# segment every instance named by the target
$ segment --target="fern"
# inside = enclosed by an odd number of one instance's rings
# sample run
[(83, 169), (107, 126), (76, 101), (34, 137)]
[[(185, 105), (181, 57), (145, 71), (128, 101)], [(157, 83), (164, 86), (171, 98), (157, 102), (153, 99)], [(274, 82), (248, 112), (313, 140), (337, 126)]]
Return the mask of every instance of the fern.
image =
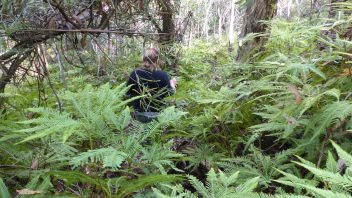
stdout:
[(346, 101), (341, 101), (339, 102), (335, 102), (331, 104), (326, 105), (323, 109), (312, 118), (312, 120), (307, 127), (306, 134), (311, 134), (310, 142), (315, 141), (317, 137), (318, 137), (325, 132), (327, 128), (336, 123), (346, 118), (352, 114), (352, 105), (350, 102)]
[(130, 110), (126, 105), (135, 98), (127, 100), (123, 100), (123, 97), (128, 90), (125, 86), (125, 84), (122, 84), (112, 90), (109, 85), (105, 84), (98, 89), (94, 89), (91, 85), (86, 87), (80, 92), (76, 93), (67, 92), (63, 97), (66, 102), (66, 112), (60, 114), (57, 110), (40, 108), (30, 108), (29, 111), (39, 114), (40, 116), (33, 119), (20, 122), (21, 124), (28, 125), (28, 128), (17, 130), (18, 134), (24, 134), (21, 136), (27, 136), (19, 143), (22, 143), (49, 136), (59, 135), (60, 134), (64, 143), (73, 135), (92, 141), (93, 137), (102, 137), (111, 133), (115, 127), (115, 129), (121, 132), (126, 128), (131, 121)]
[(167, 173), (165, 167), (170, 167), (175, 170), (180, 172), (184, 172), (183, 171), (177, 168), (174, 164), (173, 160), (182, 159), (183, 155), (169, 149), (171, 146), (171, 142), (162, 145), (155, 143), (151, 146), (142, 149), (143, 156), (141, 157), (141, 161), (145, 163), (145, 164), (149, 164), (155, 166), (160, 172), (161, 173), (166, 175)]
[[(342, 197), (351, 198), (352, 180), (349, 170), (348, 172), (347, 170), (345, 175), (340, 174), (335, 171), (331, 171), (331, 168), (328, 168), (334, 165), (336, 168), (337, 164), (330, 155), (327, 163), (327, 169), (322, 169), (317, 167), (310, 162), (298, 157), (301, 162), (293, 162), (298, 165), (308, 170), (318, 178), (320, 179), (320, 181), (325, 183), (324, 189), (318, 188), (317, 186), (318, 182), (313, 182), (301, 179), (293, 175), (279, 171), (281, 173), (285, 176), (286, 180), (276, 180), (277, 182), (297, 188), (303, 188), (307, 190), (316, 197), (337, 197), (335, 198)], [(337, 151), (340, 157), (344, 157), (349, 164), (352, 156), (346, 152), (341, 149), (336, 143), (332, 142), (333, 145)]]
[(343, 150), (340, 146), (335, 143), (336, 142), (331, 141), (331, 142), (335, 149), (337, 153), (340, 158), (341, 159), (345, 160), (347, 165), (351, 167), (352, 165), (352, 155)]
[[(120, 179), (119, 191), (116, 197), (121, 198), (125, 197), (141, 189), (154, 185), (161, 183), (169, 183), (176, 182), (184, 179), (182, 177), (178, 175), (165, 175), (151, 174), (153, 175), (148, 175), (139, 177), (139, 178), (127, 181), (121, 180)], [(110, 180), (111, 183), (114, 183), (114, 181)]]
[[(206, 185), (193, 176), (188, 177), (190, 182), (197, 192), (195, 193), (190, 193), (189, 191), (185, 191), (182, 187), (174, 188), (169, 186), (172, 190), (171, 195), (174, 197), (197, 197), (201, 196), (207, 198), (214, 198), (212, 197), (222, 198), (239, 197), (245, 195), (245, 194), (253, 191), (258, 185), (259, 177), (254, 178), (249, 180), (242, 184), (235, 187), (235, 182), (236, 184), (238, 178), (239, 172), (237, 172), (229, 176), (225, 175), (223, 172), (215, 173), (214, 169), (212, 169), (207, 173), (207, 178)], [(154, 193), (160, 198), (172, 197), (162, 193), (159, 189), (153, 189)]]
[(224, 159), (220, 162), (218, 162), (218, 166), (222, 167), (226, 172), (231, 173), (238, 171), (242, 173), (243, 177), (239, 178), (239, 182), (245, 180), (249, 177), (260, 177), (260, 181), (263, 186), (268, 186), (274, 179), (279, 177), (279, 174), (275, 170), (275, 168), (281, 168), (286, 170), (295, 171), (293, 164), (287, 163), (289, 161), (290, 157), (296, 151), (292, 150), (289, 150), (278, 153), (276, 155), (272, 156), (262, 154), (260, 151), (253, 147), (251, 147), (252, 153), (244, 157), (238, 157), (234, 158)]
[(33, 134), (23, 139), (20, 143), (22, 143), (47, 136), (60, 132), (64, 132), (62, 136), (62, 141), (65, 142), (75, 131), (79, 129), (79, 122), (71, 118), (69, 114), (65, 113), (60, 114), (56, 111), (48, 109), (40, 108), (34, 109), (30, 107), (29, 111), (36, 113), (41, 113), (42, 117), (20, 122), (18, 123), (29, 125), (36, 125), (35, 127), (19, 130), (17, 131), (18, 133)]
[(144, 142), (149, 138), (155, 139), (159, 138), (160, 140), (160, 136), (164, 131), (164, 129), (171, 126), (175, 126), (182, 116), (186, 115), (187, 113), (177, 109), (173, 106), (165, 109), (159, 114), (157, 119), (147, 124), (133, 123), (133, 125), (130, 129), (130, 132), (135, 134), (138, 136), (140, 142)]
[(225, 157), (224, 153), (216, 152), (215, 153), (215, 148), (216, 147), (205, 144), (197, 146), (194, 148), (189, 148), (185, 150), (185, 153), (188, 154), (188, 158), (187, 156), (186, 159), (189, 163), (188, 167), (186, 168), (190, 168), (194, 170), (201, 165), (202, 165), (209, 168), (211, 167), (215, 168), (218, 167), (217, 162), (224, 158)]
[(104, 169), (108, 167), (114, 169), (119, 168), (121, 163), (126, 159), (127, 154), (126, 154), (115, 149), (111, 147), (107, 147), (109, 148), (104, 148), (92, 150), (90, 150), (86, 152), (80, 153), (77, 157), (71, 158), (73, 159), (69, 162), (75, 167), (80, 166), (87, 164), (91, 162), (97, 163), (98, 162), (102, 163)]
[(7, 188), (2, 179), (1, 177), (0, 179), (0, 194), (2, 198), (11, 198), (11, 196)]

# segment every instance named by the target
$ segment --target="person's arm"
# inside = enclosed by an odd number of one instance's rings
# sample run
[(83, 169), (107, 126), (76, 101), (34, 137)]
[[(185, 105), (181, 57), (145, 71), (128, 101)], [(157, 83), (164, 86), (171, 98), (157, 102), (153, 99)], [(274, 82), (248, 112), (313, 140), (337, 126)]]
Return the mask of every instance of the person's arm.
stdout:
[(177, 83), (176, 79), (170, 79), (167, 73), (163, 71), (160, 71), (159, 74), (159, 76), (161, 80), (161, 87), (165, 88), (164, 89), (163, 97), (165, 97), (173, 95), (176, 91), (176, 83)]
[(176, 89), (177, 81), (175, 77), (173, 78), (169, 81), (169, 82), (174, 92), (176, 92)]

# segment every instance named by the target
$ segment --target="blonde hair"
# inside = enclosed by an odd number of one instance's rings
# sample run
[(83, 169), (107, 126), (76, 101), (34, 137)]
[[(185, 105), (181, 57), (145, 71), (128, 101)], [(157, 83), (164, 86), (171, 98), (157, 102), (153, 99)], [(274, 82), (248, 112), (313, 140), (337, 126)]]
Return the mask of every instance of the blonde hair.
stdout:
[(155, 48), (147, 48), (144, 55), (143, 59), (143, 63), (142, 68), (149, 71), (155, 71), (159, 69), (158, 64), (157, 66), (158, 58), (158, 54), (159, 54), (157, 49)]

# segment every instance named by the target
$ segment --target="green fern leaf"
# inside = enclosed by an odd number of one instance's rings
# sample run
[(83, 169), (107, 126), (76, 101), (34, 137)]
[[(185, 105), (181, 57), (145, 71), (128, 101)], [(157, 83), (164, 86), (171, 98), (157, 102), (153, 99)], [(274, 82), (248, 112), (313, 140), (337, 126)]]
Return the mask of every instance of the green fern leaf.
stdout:
[(258, 185), (260, 177), (257, 177), (253, 178), (249, 180), (237, 187), (236, 188), (236, 192), (240, 193), (244, 193), (253, 192), (253, 191)]
[(338, 154), (338, 155), (341, 159), (345, 160), (348, 166), (352, 166), (352, 155), (343, 150), (340, 146), (335, 143), (336, 142), (331, 141), (332, 144), (336, 150)]
[(1, 177), (0, 179), (0, 195), (1, 195), (0, 197), (5, 198), (11, 198), (11, 196), (7, 188), (2, 179)]
[(120, 167), (120, 164), (124, 161), (127, 156), (128, 155), (123, 152), (117, 151), (117, 150), (111, 147), (107, 147), (109, 148), (104, 148), (93, 150), (88, 151), (83, 153), (81, 153), (76, 157), (72, 158), (71, 162), (70, 160), (71, 165), (75, 166), (75, 167), (87, 164), (92, 162), (93, 163), (102, 162), (103, 164), (103, 168), (105, 168), (109, 167), (115, 169)]

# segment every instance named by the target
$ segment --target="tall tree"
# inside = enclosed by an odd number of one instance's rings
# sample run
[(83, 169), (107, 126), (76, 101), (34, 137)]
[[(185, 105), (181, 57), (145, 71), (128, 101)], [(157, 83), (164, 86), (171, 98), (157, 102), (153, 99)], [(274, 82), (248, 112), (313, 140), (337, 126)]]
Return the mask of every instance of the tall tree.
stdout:
[(233, 51), (234, 41), (235, 40), (234, 29), (235, 13), (235, 0), (232, 0), (231, 3), (230, 22), (229, 33), (229, 51), (231, 52)]
[(205, 3), (205, 15), (204, 19), (203, 32), (203, 36), (204, 34), (208, 42), (209, 36), (209, 22), (211, 7), (212, 9), (213, 0), (206, 0)]
[[(277, 9), (277, 4), (278, 0), (252, 0), (246, 9), (246, 12), (244, 18), (244, 23), (240, 37), (242, 38), (251, 33), (263, 33), (267, 30), (267, 25), (262, 21), (270, 20), (275, 16)], [(240, 48), (237, 55), (237, 60), (244, 60), (248, 58), (261, 48), (265, 41), (265, 38), (261, 36), (257, 36), (254, 40), (249, 41), (243, 44)]]
[(175, 38), (175, 27), (174, 16), (176, 12), (175, 12), (173, 8), (172, 1), (170, 0), (157, 0), (158, 5), (160, 9), (161, 18), (162, 22), (162, 26), (161, 28), (157, 28), (159, 33), (160, 33), (159, 40), (160, 43), (164, 44), (168, 44), (174, 42)]

